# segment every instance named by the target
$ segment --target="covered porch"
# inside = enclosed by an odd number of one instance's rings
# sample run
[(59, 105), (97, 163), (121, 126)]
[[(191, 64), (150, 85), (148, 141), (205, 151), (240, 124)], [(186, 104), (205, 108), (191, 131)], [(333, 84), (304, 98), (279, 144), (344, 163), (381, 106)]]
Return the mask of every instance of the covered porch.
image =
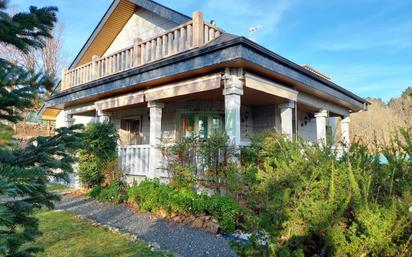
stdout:
[(252, 135), (271, 129), (275, 129), (289, 138), (297, 136), (314, 143), (319, 142), (324, 143), (328, 135), (335, 138), (335, 118), (341, 117), (341, 140), (347, 142), (349, 135), (349, 112), (343, 108), (331, 103), (318, 99), (280, 83), (276, 83), (261, 76), (247, 72), (240, 68), (228, 68), (223, 72), (210, 74), (136, 92), (104, 99), (82, 107), (69, 108), (64, 111), (64, 119), (66, 127), (77, 120), (72, 117), (88, 116), (91, 120), (99, 122), (112, 121), (118, 128), (120, 137), (119, 144), (119, 159), (121, 166), (125, 169), (128, 179), (155, 178), (167, 178), (169, 174), (165, 171), (161, 153), (158, 147), (161, 143), (174, 142), (188, 136), (198, 136), (200, 140), (206, 140), (209, 135), (218, 132), (225, 132), (229, 137), (231, 144), (238, 146), (249, 145)]

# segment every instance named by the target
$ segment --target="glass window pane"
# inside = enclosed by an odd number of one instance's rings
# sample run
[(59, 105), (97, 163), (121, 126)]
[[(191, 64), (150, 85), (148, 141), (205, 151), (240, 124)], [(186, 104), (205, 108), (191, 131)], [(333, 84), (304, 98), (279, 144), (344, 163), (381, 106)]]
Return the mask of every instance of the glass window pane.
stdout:
[(199, 129), (198, 134), (200, 139), (207, 139), (208, 135), (208, 117), (204, 115), (200, 116), (199, 117), (198, 125)]
[(181, 119), (181, 123), (182, 133), (183, 137), (190, 137), (194, 136), (194, 121), (195, 119), (194, 114), (182, 114)]
[(214, 116), (212, 119), (212, 133), (221, 133), (223, 130), (223, 122), (222, 118), (218, 116)]

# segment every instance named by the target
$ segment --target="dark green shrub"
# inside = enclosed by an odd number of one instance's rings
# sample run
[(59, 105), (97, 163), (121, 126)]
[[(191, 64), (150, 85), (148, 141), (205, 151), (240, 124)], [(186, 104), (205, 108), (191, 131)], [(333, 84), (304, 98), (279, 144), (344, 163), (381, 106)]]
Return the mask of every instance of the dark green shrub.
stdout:
[(94, 198), (100, 201), (107, 201), (117, 203), (121, 203), (127, 201), (128, 197), (127, 193), (128, 187), (126, 183), (122, 181), (116, 180), (115, 180), (105, 187), (101, 187), (100, 185), (95, 186), (89, 193), (89, 196)]
[(170, 184), (174, 187), (179, 189), (184, 188), (192, 189), (196, 182), (195, 173), (196, 175), (196, 151), (198, 144), (197, 137), (188, 137), (182, 139), (175, 143), (170, 145), (168, 142), (160, 146), (162, 152), (167, 164), (167, 170), (171, 177)]
[(117, 159), (117, 142), (119, 138), (118, 132), (116, 126), (110, 122), (105, 123), (91, 123), (87, 125), (85, 132), (85, 137), (84, 139), (85, 143), (85, 147), (83, 151), (87, 153), (93, 153), (100, 162), (105, 163), (112, 160)]
[(97, 198), (100, 194), (102, 190), (102, 187), (99, 185), (95, 185), (97, 186), (94, 186), (88, 194), (89, 196), (93, 198)]
[[(160, 146), (164, 157), (167, 161), (167, 170), (171, 176), (170, 185), (178, 189), (187, 189), (192, 190), (197, 183), (207, 188), (212, 189), (219, 194), (222, 188), (226, 187), (226, 180), (229, 169), (233, 168), (236, 149), (228, 144), (228, 138), (226, 134), (220, 133), (210, 134), (206, 141), (200, 140), (197, 136), (184, 138), (171, 145), (169, 143)], [(202, 180), (198, 180), (197, 177), (202, 177)]]
[(229, 138), (226, 134), (222, 133), (216, 133), (211, 135), (206, 141), (200, 143), (198, 153), (202, 170), (200, 174), (205, 178), (202, 185), (206, 187), (214, 190), (217, 194), (221, 194), (221, 189), (225, 187), (228, 170), (232, 167), (236, 151), (233, 147), (228, 144)]
[(236, 229), (237, 226), (238, 216), (240, 212), (240, 206), (233, 200), (223, 196), (213, 196), (211, 197), (204, 194), (197, 194), (196, 192), (186, 189), (176, 189), (169, 185), (162, 184), (157, 180), (144, 180), (139, 185), (135, 185), (130, 188), (128, 192), (129, 199), (134, 201), (139, 205), (140, 210), (150, 212), (156, 212), (160, 210), (164, 210), (169, 213), (189, 213), (195, 215), (212, 215), (219, 223), (223, 231), (230, 232)]
[(205, 208), (207, 212), (211, 214), (215, 219), (219, 221), (220, 226), (223, 231), (233, 231), (237, 228), (237, 224), (240, 213), (240, 206), (237, 202), (230, 198), (216, 195), (209, 197), (205, 198), (206, 204)]
[(140, 210), (150, 212), (154, 212), (158, 211), (162, 209), (168, 210), (169, 200), (169, 196), (172, 192), (172, 188), (166, 185), (162, 184), (157, 180), (149, 181), (151, 180), (143, 180), (138, 186), (134, 186), (129, 190), (128, 195), (130, 199), (136, 202), (139, 206)]
[(128, 187), (126, 183), (122, 181), (117, 180), (113, 180), (108, 186), (103, 188), (100, 194), (97, 198), (98, 200), (103, 201), (109, 201), (117, 203), (121, 203), (127, 201), (128, 198), (127, 193)]
[(89, 188), (91, 188), (97, 185), (100, 185), (104, 180), (104, 175), (101, 170), (98, 159), (93, 155), (91, 154), (81, 154), (79, 160), (79, 171), (78, 173), (81, 184)]
[[(410, 184), (412, 171), (409, 152), (412, 148), (410, 133), (403, 132), (403, 138), (394, 139), (387, 146), (381, 146), (380, 151), (371, 154), (366, 146), (356, 143), (341, 157), (329, 146), (310, 147), (301, 141), (293, 142), (275, 133), (268, 133), (260, 136), (244, 158), (244, 167), (230, 176), (229, 194), (235, 197), (250, 211), (242, 226), (254, 234), (251, 243), (238, 245), (239, 254), (245, 256), (403, 256), (409, 256), (411, 250), (412, 216), (408, 210), (412, 205), (411, 188)], [(379, 154), (384, 154), (389, 163), (383, 165), (380, 161)]]
[(98, 123), (94, 124), (90, 124), (85, 128), (84, 147), (79, 152), (79, 177), (81, 184), (89, 188), (102, 184), (106, 179), (104, 170), (110, 170), (106, 167), (117, 159), (117, 144), (118, 136), (116, 128), (113, 123)]

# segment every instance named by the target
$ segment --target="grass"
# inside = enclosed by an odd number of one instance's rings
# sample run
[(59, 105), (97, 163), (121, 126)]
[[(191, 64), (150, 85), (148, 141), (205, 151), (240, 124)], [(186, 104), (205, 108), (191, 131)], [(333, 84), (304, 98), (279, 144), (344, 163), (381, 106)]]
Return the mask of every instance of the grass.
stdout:
[(49, 192), (54, 191), (59, 191), (66, 190), (70, 189), (70, 187), (62, 184), (54, 183), (48, 183), (47, 185), (47, 189)]
[(97, 227), (86, 221), (79, 219), (73, 213), (65, 212), (41, 211), (35, 215), (39, 220), (39, 225), (43, 235), (37, 238), (33, 245), (44, 247), (44, 251), (36, 255), (41, 257), (46, 256), (55, 256), (66, 257), (73, 256), (80, 257), (105, 257), (114, 256), (118, 257), (145, 256), (151, 257), (164, 256), (169, 256), (163, 253), (151, 251), (148, 246), (141, 242), (135, 242), (130, 240), (124, 235), (112, 232), (104, 227)]

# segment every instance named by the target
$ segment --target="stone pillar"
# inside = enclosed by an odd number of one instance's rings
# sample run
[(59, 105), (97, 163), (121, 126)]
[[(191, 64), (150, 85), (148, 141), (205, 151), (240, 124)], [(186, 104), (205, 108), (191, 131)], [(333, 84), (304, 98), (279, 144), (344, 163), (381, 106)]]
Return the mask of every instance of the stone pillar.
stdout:
[(328, 126), (330, 126), (331, 132), (332, 133), (331, 136), (331, 142), (333, 146), (336, 146), (336, 119), (337, 121), (336, 117), (329, 117), (328, 120)]
[(326, 122), (328, 115), (328, 111), (326, 110), (322, 110), (317, 113), (315, 113), (316, 122), (317, 138), (318, 143), (323, 144), (327, 143), (326, 142), (327, 133), (326, 132)]
[(66, 113), (64, 113), (64, 126), (66, 127), (70, 127), (74, 125), (75, 119), (74, 119), (72, 114)]
[(150, 110), (150, 151), (149, 170), (149, 174), (146, 176), (151, 179), (157, 177), (158, 170), (162, 168), (162, 155), (161, 150), (157, 148), (161, 144), (162, 130), (161, 126), (162, 116), (162, 110), (164, 107), (164, 103), (154, 102), (148, 102), (148, 107)]
[(294, 105), (295, 105), (293, 101), (289, 101), (287, 102), (281, 103), (279, 106), (281, 121), (281, 133), (287, 137), (288, 139), (292, 139), (293, 135), (293, 111)]
[(348, 146), (350, 143), (350, 136), (349, 132), (350, 124), (350, 118), (351, 117), (347, 116), (340, 121), (341, 131), (341, 141), (343, 145)]
[(229, 138), (230, 144), (237, 146), (240, 145), (241, 139), (241, 120), (240, 115), (241, 101), (241, 97), (243, 94), (243, 69), (231, 69), (227, 68), (223, 77), (224, 81), (224, 87), (223, 94), (225, 98), (225, 131)]
[(110, 122), (111, 118), (111, 113), (100, 110), (97, 111), (98, 121), (100, 123), (105, 123)]

